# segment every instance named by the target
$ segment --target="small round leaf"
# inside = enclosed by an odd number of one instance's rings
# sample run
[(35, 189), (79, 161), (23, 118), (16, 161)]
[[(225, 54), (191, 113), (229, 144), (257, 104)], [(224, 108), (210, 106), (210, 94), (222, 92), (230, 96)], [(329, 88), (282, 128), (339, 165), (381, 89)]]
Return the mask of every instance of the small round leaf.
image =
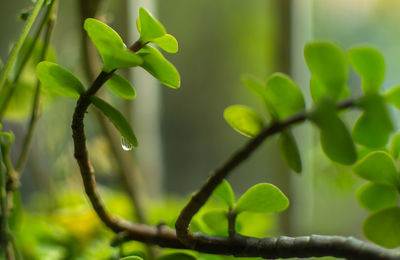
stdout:
[(306, 45), (304, 51), (306, 62), (313, 76), (316, 77), (325, 88), (330, 97), (336, 99), (340, 96), (347, 80), (348, 70), (344, 54), (340, 48), (334, 44), (330, 42), (311, 42)]
[(211, 209), (213, 210), (209, 210), (202, 215), (202, 219), (203, 221), (212, 232), (212, 235), (221, 236), (227, 236), (228, 234), (228, 225), (227, 212), (223, 210), (219, 209)]
[(396, 205), (398, 200), (399, 195), (396, 189), (392, 186), (374, 183), (369, 183), (364, 185), (358, 190), (357, 194), (357, 198), (360, 204), (365, 208), (370, 211), (376, 211), (381, 210), (385, 208), (391, 207)]
[(98, 20), (91, 18), (85, 19), (84, 27), (100, 55), (102, 59), (104, 65), (103, 70), (109, 72), (115, 69), (120, 68), (124, 68), (137, 66), (141, 64), (142, 62), (141, 58), (133, 52), (127, 49), (121, 38), (112, 28)]
[(374, 92), (378, 91), (384, 79), (385, 71), (385, 63), (384, 59), (382, 55), (379, 51), (372, 47), (364, 46), (359, 47), (354, 47), (347, 51), (347, 57), (349, 62), (356, 72), (359, 73), (362, 79), (362, 86), (365, 93)]
[(357, 157), (356, 149), (349, 132), (346, 126), (337, 114), (336, 103), (329, 99), (325, 99), (310, 116), (310, 120), (314, 122), (320, 129), (320, 135), (321, 145), (324, 152), (331, 160), (346, 165), (351, 165), (356, 161)]
[(162, 24), (158, 21), (145, 9), (141, 7), (139, 10), (139, 21), (137, 25), (139, 29), (137, 30), (139, 31), (141, 35), (139, 41), (142, 43), (146, 43), (160, 37), (164, 36), (166, 33), (165, 29)]
[(114, 73), (109, 80), (105, 83), (109, 89), (122, 98), (130, 100), (134, 99), (136, 97), (136, 93), (135, 90), (128, 80), (127, 80), (123, 77), (119, 75)]
[(281, 73), (274, 73), (268, 80), (265, 87), (266, 99), (268, 103), (276, 112), (279, 120), (287, 118), (304, 109), (305, 107), (304, 99), (302, 93), (297, 85), (287, 76)]
[(174, 88), (180, 88), (180, 76), (178, 72), (174, 66), (168, 61), (164, 57), (158, 50), (152, 47), (148, 46), (144, 46), (138, 53), (138, 54), (143, 60), (141, 67), (147, 71), (161, 83), (169, 87)]
[(36, 71), (37, 76), (44, 87), (48, 90), (56, 94), (72, 98), (78, 98), (85, 90), (82, 84), (72, 73), (60, 66), (56, 64), (51, 62), (43, 61), (38, 64)]
[(387, 248), (394, 248), (400, 246), (400, 224), (400, 207), (392, 207), (377, 212), (372, 214), (364, 221), (363, 226), (363, 232), (367, 239), (377, 244)]
[(283, 131), (280, 135), (279, 142), (280, 153), (283, 160), (291, 169), (298, 173), (302, 172), (302, 165), (300, 155), (296, 141), (291, 131), (289, 130), (285, 130), (287, 131)]
[(374, 148), (379, 148), (383, 147), (387, 144), (390, 135), (394, 128), (389, 115), (384, 99), (380, 95), (372, 93), (366, 95), (360, 100), (358, 104), (364, 111), (364, 112), (358, 119), (354, 125), (353, 130), (353, 137), (356, 142), (363, 145)]
[(161, 37), (152, 40), (152, 42), (165, 51), (169, 53), (176, 53), (178, 50), (178, 43), (176, 39), (171, 35), (170, 34), (166, 34)]
[(265, 183), (261, 183), (255, 185), (245, 192), (240, 198), (237, 203), (234, 209), (236, 213), (246, 212), (268, 213), (272, 213), (284, 211), (289, 205), (289, 201), (279, 188), (271, 184)]
[(95, 96), (92, 96), (91, 99), (92, 103), (108, 118), (120, 133), (120, 134), (128, 140), (132, 145), (136, 147), (138, 146), (138, 142), (134, 133), (128, 122), (120, 112), (116, 109), (103, 100)]
[(223, 180), (214, 191), (213, 194), (215, 196), (221, 200), (222, 201), (226, 203), (229, 207), (233, 207), (235, 200), (234, 194), (231, 186), (228, 181), (224, 180)]
[(225, 109), (224, 113), (224, 117), (228, 124), (234, 129), (240, 133), (246, 136), (250, 137), (254, 137), (261, 132), (264, 126), (264, 122), (260, 115), (250, 108), (245, 106), (239, 105), (235, 105), (229, 107)]
[(399, 174), (397, 171), (396, 166), (392, 157), (388, 153), (381, 151), (377, 151), (371, 153), (363, 158), (363, 159), (357, 162), (353, 169), (356, 174), (362, 178), (380, 184), (390, 185), (395, 187), (399, 187)]

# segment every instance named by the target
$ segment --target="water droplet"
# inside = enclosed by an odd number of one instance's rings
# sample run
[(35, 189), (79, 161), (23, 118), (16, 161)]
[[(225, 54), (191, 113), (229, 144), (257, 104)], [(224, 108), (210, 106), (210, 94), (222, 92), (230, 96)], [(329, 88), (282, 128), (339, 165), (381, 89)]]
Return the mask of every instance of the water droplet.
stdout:
[(128, 151), (132, 150), (134, 146), (124, 137), (121, 137), (121, 145), (123, 149), (123, 150)]

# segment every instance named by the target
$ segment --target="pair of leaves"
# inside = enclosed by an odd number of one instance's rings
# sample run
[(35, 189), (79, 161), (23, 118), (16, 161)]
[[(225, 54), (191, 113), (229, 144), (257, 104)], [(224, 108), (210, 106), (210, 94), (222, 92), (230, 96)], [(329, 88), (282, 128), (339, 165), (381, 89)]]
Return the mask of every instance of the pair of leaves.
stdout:
[[(72, 98), (77, 98), (84, 93), (85, 89), (80, 81), (71, 73), (69, 71), (54, 63), (48, 62), (42, 62), (37, 65), (36, 73), (43, 86), (50, 91), (56, 94)], [(128, 122), (119, 111), (101, 99), (96, 97), (92, 97), (93, 104), (103, 112), (119, 131), (123, 137), (125, 137), (132, 145), (136, 146), (138, 145), (136, 137)], [(110, 80), (106, 82), (116, 93), (126, 98), (134, 98), (135, 94), (132, 86), (123, 78), (115, 74), (111, 78)]]
[[(180, 78), (179, 74), (173, 65), (167, 61), (159, 51), (149, 46), (144, 46), (137, 54), (128, 49), (117, 32), (107, 25), (95, 19), (90, 18), (85, 20), (84, 27), (99, 53), (102, 59), (104, 65), (103, 70), (107, 72), (111, 72), (115, 69), (122, 68), (140, 66), (142, 67), (162, 83), (172, 88), (179, 88), (180, 84)], [(158, 45), (165, 50), (169, 52), (176, 52), (178, 47), (176, 39), (173, 36), (166, 34), (163, 26), (143, 8), (140, 8), (139, 13), (138, 28), (141, 33), (141, 38), (138, 40), (144, 45), (148, 42), (152, 42)]]
[(310, 120), (318, 126), (320, 130), (320, 140), (323, 151), (331, 160), (346, 165), (351, 165), (356, 161), (357, 157), (356, 149), (351, 136), (344, 123), (337, 114), (336, 103), (330, 99), (326, 99), (320, 103), (314, 112), (310, 114)]
[(311, 94), (315, 102), (319, 104), (322, 100), (324, 98), (328, 97), (332, 99), (337, 100), (344, 95), (348, 73), (347, 65), (345, 56), (341, 49), (334, 44), (329, 42), (314, 42), (306, 44), (304, 51), (305, 60), (312, 74), (311, 87)]
[(175, 38), (171, 35), (166, 33), (166, 31), (162, 24), (158, 21), (147, 11), (143, 8), (139, 8), (139, 17), (137, 20), (137, 28), (140, 34), (140, 38), (139, 40), (143, 45), (149, 42), (151, 42), (155, 44), (167, 52), (172, 53), (176, 53), (178, 50), (178, 44)]
[(353, 128), (353, 134), (354, 140), (360, 144), (370, 147), (375, 148), (379, 148), (383, 147), (387, 144), (390, 135), (394, 128), (391, 121), (390, 116), (383, 97), (376, 93), (372, 93), (366, 95), (359, 101), (357, 105), (362, 108), (364, 112), (358, 119), (355, 124)]
[[(300, 90), (290, 78), (283, 74), (279, 73), (274, 73), (265, 84), (250, 76), (246, 76), (242, 77), (243, 84), (259, 98), (263, 101), (273, 121), (279, 121), (287, 118), (304, 109), (304, 99)], [(254, 137), (261, 132), (264, 127), (264, 121), (260, 115), (249, 107), (238, 105), (227, 107), (224, 112), (224, 118), (235, 130), (244, 135), (250, 137)], [(301, 172), (301, 161), (299, 152), (294, 138), (290, 130), (286, 130), (280, 137), (280, 148), (281, 156), (287, 165), (297, 172)]]
[(337, 100), (349, 95), (349, 91), (346, 85), (348, 74), (348, 69), (346, 59), (354, 69), (362, 77), (362, 87), (365, 94), (376, 93), (378, 92), (383, 81), (385, 73), (385, 64), (384, 59), (381, 53), (373, 47), (365, 46), (354, 47), (348, 50), (346, 57), (338, 46), (330, 42), (313, 42), (306, 45), (304, 53), (307, 64), (312, 74), (312, 77), (310, 82), (311, 94), (316, 103), (320, 103), (326, 96)]
[(232, 189), (228, 182), (224, 180), (216, 189), (213, 194), (224, 202), (231, 208), (232, 208), (237, 215), (243, 212), (270, 213), (280, 212), (284, 210), (289, 206), (289, 202), (287, 198), (280, 189), (273, 185), (268, 183), (263, 183), (257, 184), (252, 187), (245, 192), (239, 199), (236, 203)]

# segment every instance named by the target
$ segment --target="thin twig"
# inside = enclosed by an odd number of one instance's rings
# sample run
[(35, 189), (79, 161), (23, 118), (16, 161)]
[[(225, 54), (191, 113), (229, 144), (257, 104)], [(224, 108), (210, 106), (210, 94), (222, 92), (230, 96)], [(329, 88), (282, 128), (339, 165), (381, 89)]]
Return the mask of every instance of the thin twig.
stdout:
[[(27, 133), (24, 139), (22, 149), (20, 154), (15, 168), (17, 173), (21, 174), (26, 163), (30, 149), (34, 133), (37, 123), (40, 111), (41, 82), (38, 79), (37, 81), (31, 115)], [(50, 14), (46, 16), (47, 20), (45, 21), (46, 27), (46, 31), (42, 51), (40, 57), (40, 61), (46, 60), (46, 57), (52, 34), (55, 23), (55, 14), (57, 11), (55, 7), (53, 10), (53, 6), (57, 7), (56, 1), (58, 0), (54, 0), (49, 7), (46, 14), (48, 13)]]
[[(34, 8), (28, 19), (24, 28), (17, 42), (10, 55), (4, 68), (1, 73), (0, 78), (0, 89), (1, 91), (6, 82), (9, 73), (14, 65), (18, 55), (25, 40), (36, 19), (38, 16), (40, 11), (44, 5), (45, 4), (45, 0), (38, 0), (36, 3)], [(0, 106), (0, 121), (5, 110), (5, 106), (3, 104), (1, 108)], [(5, 102), (9, 102), (6, 99)]]

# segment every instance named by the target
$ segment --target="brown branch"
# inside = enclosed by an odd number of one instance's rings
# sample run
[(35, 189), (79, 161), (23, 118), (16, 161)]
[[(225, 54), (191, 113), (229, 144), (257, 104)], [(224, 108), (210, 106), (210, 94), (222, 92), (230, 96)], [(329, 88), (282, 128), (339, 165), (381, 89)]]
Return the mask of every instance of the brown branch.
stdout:
[[(350, 237), (328, 236), (319, 236), (315, 235), (293, 238), (289, 237), (269, 238), (258, 239), (235, 234), (230, 237), (214, 237), (198, 233), (189, 235), (195, 238), (189, 247), (178, 238), (175, 232), (164, 225), (154, 228), (146, 225), (132, 223), (116, 217), (108, 213), (97, 189), (93, 169), (90, 164), (86, 146), (83, 119), (89, 105), (91, 96), (95, 94), (105, 81), (112, 75), (113, 71), (108, 73), (102, 72), (91, 86), (79, 99), (74, 113), (72, 126), (75, 151), (74, 155), (79, 165), (86, 192), (94, 209), (104, 224), (119, 235), (112, 245), (117, 245), (130, 240), (134, 240), (149, 244), (154, 244), (163, 247), (182, 249), (192, 249), (199, 252), (215, 254), (253, 257), (276, 258), (282, 258), (301, 257), (299, 258), (329, 256), (345, 258), (353, 260), (391, 260), (400, 259), (400, 252), (386, 249)], [(225, 176), (241, 162), (245, 160), (267, 137), (272, 135), (291, 125), (304, 121), (307, 117), (307, 113), (300, 113), (286, 120), (268, 127), (258, 136), (250, 141), (245, 147), (241, 149), (225, 164), (216, 170), (216, 174), (210, 179), (214, 180), (204, 185), (200, 192), (193, 197), (189, 204), (185, 207), (188, 218), (184, 222), (189, 221), (196, 211), (187, 211), (202, 206), (202, 201), (208, 200), (205, 192), (212, 192), (214, 186), (219, 185), (215, 183), (215, 175), (219, 178), (225, 174)], [(354, 101), (349, 100), (339, 104), (337, 108), (342, 109), (354, 106)]]
[(203, 253), (223, 255), (232, 255), (238, 257), (259, 257), (271, 259), (282, 258), (291, 258), (295, 257), (300, 258), (319, 257), (330, 256), (340, 258), (345, 258), (351, 260), (400, 260), (400, 251), (385, 249), (373, 244), (362, 241), (352, 237), (310, 235), (312, 236), (289, 237), (283, 236), (276, 238), (255, 238), (238, 235), (231, 237), (215, 237), (202, 234), (196, 234), (197, 239), (197, 243), (190, 248), (178, 240), (174, 231), (164, 226), (160, 229), (152, 228), (141, 229), (140, 232), (132, 231), (125, 232), (114, 241), (113, 246), (116, 246), (126, 241), (135, 240), (147, 243), (158, 245), (162, 247), (182, 249), (191, 249)]
[[(306, 112), (301, 112), (285, 120), (273, 124), (266, 128), (254, 138), (250, 140), (247, 144), (235, 153), (223, 164), (213, 172), (207, 182), (202, 186), (198, 192), (193, 195), (187, 204), (182, 210), (176, 222), (175, 227), (180, 240), (187, 245), (196, 245), (198, 238), (189, 231), (189, 225), (192, 218), (207, 201), (215, 189), (229, 173), (244, 161), (261, 145), (264, 140), (288, 127), (301, 122), (307, 119), (308, 115)], [(355, 105), (354, 100), (347, 100), (338, 104), (338, 109), (343, 109), (351, 107)]]

